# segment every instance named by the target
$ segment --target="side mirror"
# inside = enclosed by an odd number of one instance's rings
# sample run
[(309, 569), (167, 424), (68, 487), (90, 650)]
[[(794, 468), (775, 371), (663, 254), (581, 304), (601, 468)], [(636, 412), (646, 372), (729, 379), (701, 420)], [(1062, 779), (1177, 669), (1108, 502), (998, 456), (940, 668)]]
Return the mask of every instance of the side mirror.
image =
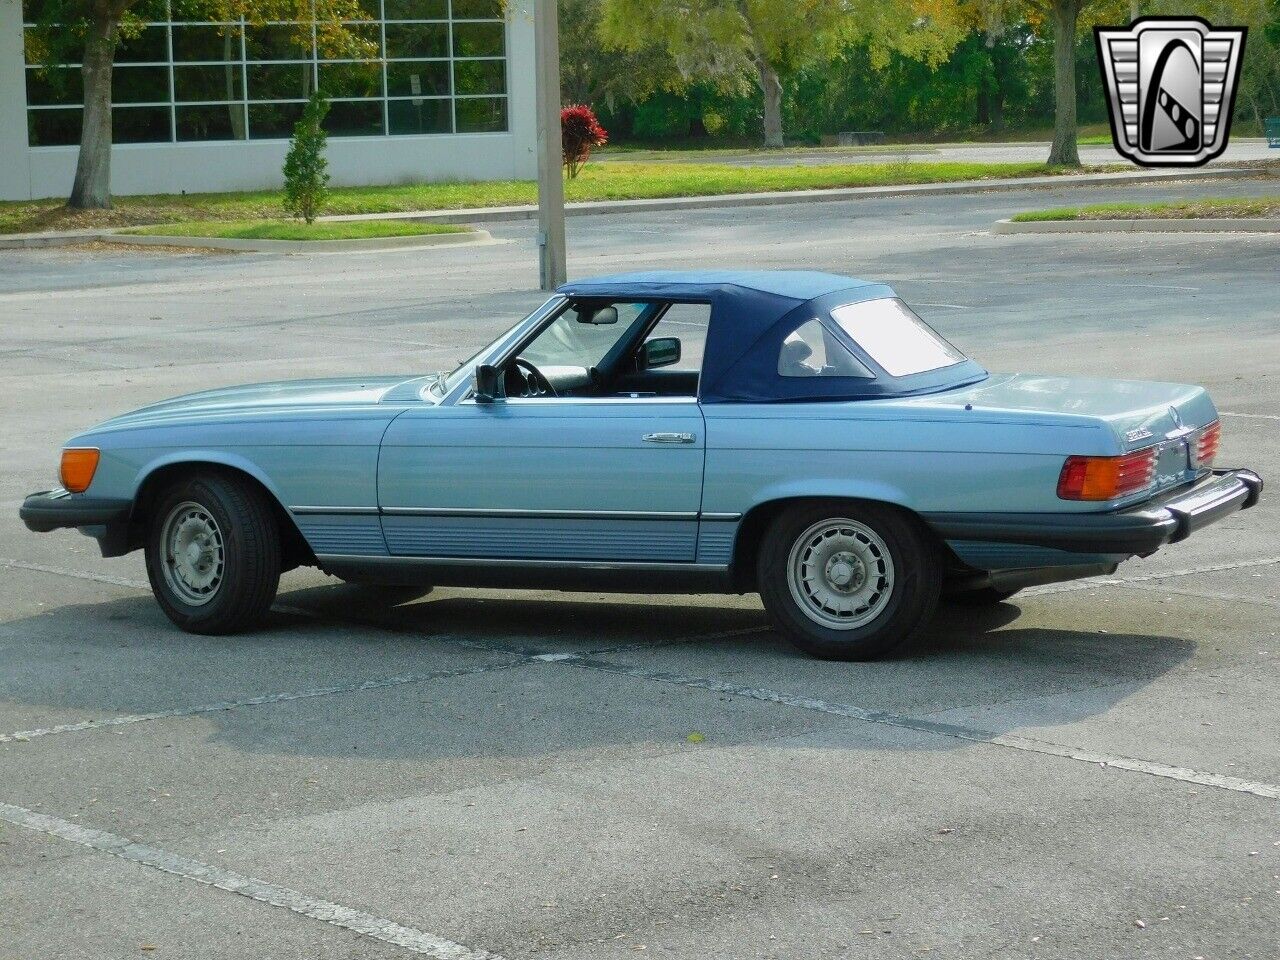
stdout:
[(500, 398), (500, 370), (495, 366), (485, 364), (477, 366), (474, 373), (474, 398), (477, 403), (488, 404)]
[(648, 370), (672, 365), (680, 361), (682, 353), (681, 341), (673, 336), (668, 338), (658, 338), (645, 342), (643, 349), (643, 368)]

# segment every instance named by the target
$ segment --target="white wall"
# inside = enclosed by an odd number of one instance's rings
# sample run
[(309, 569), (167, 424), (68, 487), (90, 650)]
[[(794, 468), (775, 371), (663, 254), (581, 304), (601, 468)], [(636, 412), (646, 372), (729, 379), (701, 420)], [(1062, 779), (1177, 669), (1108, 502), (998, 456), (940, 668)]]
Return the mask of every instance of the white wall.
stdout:
[[(507, 34), (509, 103), (509, 133), (351, 138), (329, 138), (328, 161), (333, 185), (374, 185), (443, 180), (527, 179), (536, 177), (536, 126), (533, 90), (534, 46), (530, 0), (511, 5)], [(112, 148), (112, 192), (117, 195), (279, 188), (282, 182), (281, 169), (287, 146), (285, 141), (234, 141), (214, 143), (131, 144)], [(28, 148), (20, 7), (19, 0), (0, 0), (0, 200), (15, 200), (67, 196), (72, 185), (78, 151), (76, 147)]]

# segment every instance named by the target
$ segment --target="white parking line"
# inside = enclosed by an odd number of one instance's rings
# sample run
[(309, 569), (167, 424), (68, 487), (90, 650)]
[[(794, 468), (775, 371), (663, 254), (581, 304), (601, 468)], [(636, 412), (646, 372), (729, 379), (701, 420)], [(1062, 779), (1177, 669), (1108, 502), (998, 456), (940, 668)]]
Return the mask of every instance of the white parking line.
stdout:
[(769, 703), (779, 704), (835, 716), (982, 744), (989, 744), (1017, 750), (1063, 758), (1272, 799), (1280, 799), (1280, 785), (1254, 781), (1155, 762), (1086, 750), (1046, 741), (880, 711), (867, 710), (859, 707), (789, 694), (765, 688), (740, 686), (712, 679), (645, 670), (601, 661), (578, 659), (563, 662), (578, 668), (622, 675), (636, 679), (672, 684)]
[(1274, 415), (1258, 414), (1223, 411), (1219, 411), (1220, 416), (1225, 416), (1252, 419), (1273, 420), (1280, 421), (1280, 415)]
[(19, 827), (45, 834), (157, 870), (184, 878), (301, 915), (439, 960), (502, 960), (499, 956), (486, 951), (467, 947), (445, 938), (297, 891), (129, 840), (124, 837), (34, 812), (22, 807), (0, 803), (0, 819)]
[(151, 586), (147, 582), (101, 574), (95, 574), (54, 566), (8, 558), (0, 558), (0, 567), (5, 567), (49, 574), (149, 591)]
[(344, 685), (336, 685), (219, 702), (192, 707), (140, 714), (120, 715), (10, 733), (0, 733), (0, 743), (19, 743), (54, 734), (85, 731), (105, 727), (123, 726), (165, 719), (187, 717), (242, 708), (386, 688), (498, 671), (532, 663), (534, 658), (523, 657), (517, 660), (499, 663), (382, 678)]

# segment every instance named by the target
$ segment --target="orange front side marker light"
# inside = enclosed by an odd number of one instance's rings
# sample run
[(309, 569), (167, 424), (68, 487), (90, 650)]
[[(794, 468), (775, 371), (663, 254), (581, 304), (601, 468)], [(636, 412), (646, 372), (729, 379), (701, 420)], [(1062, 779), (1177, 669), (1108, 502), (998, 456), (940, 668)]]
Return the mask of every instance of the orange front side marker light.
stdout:
[(1151, 485), (1155, 477), (1157, 454), (1154, 448), (1115, 457), (1072, 456), (1067, 458), (1060, 474), (1057, 490), (1060, 499), (1098, 501), (1111, 500), (1141, 491)]
[(98, 448), (69, 448), (62, 451), (60, 471), (60, 479), (63, 486), (72, 493), (83, 493), (92, 482), (100, 457)]

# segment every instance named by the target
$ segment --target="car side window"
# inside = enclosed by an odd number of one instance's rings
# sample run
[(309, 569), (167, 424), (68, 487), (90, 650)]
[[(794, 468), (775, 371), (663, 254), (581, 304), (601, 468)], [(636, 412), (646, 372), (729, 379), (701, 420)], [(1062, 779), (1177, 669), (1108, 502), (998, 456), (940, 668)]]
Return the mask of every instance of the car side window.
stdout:
[(675, 339), (680, 342), (679, 360), (665, 366), (670, 370), (694, 373), (700, 373), (702, 365), (710, 318), (710, 308), (709, 304), (689, 303), (673, 303), (667, 309), (660, 320), (645, 339), (645, 345), (657, 340)]
[(780, 376), (792, 378), (819, 377), (852, 377), (871, 379), (875, 376), (815, 317), (800, 325), (784, 339), (779, 352), (777, 372)]

